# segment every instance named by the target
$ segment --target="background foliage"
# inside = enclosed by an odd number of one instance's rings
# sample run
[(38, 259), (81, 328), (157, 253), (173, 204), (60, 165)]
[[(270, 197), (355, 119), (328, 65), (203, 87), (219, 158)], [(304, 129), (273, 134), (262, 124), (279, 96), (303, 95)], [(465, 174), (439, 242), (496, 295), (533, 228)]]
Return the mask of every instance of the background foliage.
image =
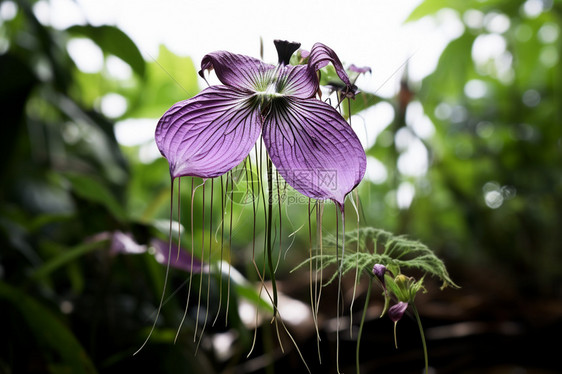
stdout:
[[(131, 356), (146, 338), (161, 295), (165, 270), (150, 250), (134, 256), (118, 255), (116, 233), (124, 233), (141, 246), (166, 238), (170, 184), (166, 160), (143, 161), (143, 146), (130, 147), (117, 144), (114, 123), (129, 118), (157, 118), (173, 103), (199, 92), (195, 65), (188, 57), (179, 57), (162, 47), (156, 60), (146, 61), (130, 38), (115, 27), (83, 25), (57, 30), (40, 23), (33, 12), (33, 1), (0, 1), (0, 5), (16, 4), (13, 18), (0, 20), (0, 100), (2, 119), (0, 142), (3, 158), (0, 169), (0, 372), (111, 372), (139, 369), (163, 372), (259, 372), (263, 366), (251, 367), (245, 359), (252, 342), (252, 333), (242, 322), (236, 306), (244, 300), (259, 305), (257, 291), (251, 284), (257, 281), (251, 259), (252, 245), (251, 205), (235, 205), (231, 240), (232, 264), (243, 277), (234, 279), (226, 328), (222, 322), (210, 327), (196, 357), (193, 336), (195, 326), (203, 324), (191, 307), (177, 343), (172, 343), (184, 309), (186, 272), (172, 268), (169, 289), (180, 291), (165, 303), (156, 331), (141, 355)], [(361, 215), (365, 224), (419, 239), (443, 258), (454, 281), (464, 288), (458, 291), (425, 297), (429, 306), (441, 305), (443, 312), (426, 308), (429, 326), (449, 325), (454, 322), (479, 321), (489, 327), (515, 321), (518, 328), (512, 338), (530, 358), (517, 357), (517, 347), (507, 345), (512, 355), (489, 357), (485, 350), (465, 349), (479, 343), (472, 334), (451, 355), (436, 353), (443, 372), (488, 372), (488, 367), (523, 367), (550, 373), (557, 366), (550, 348), (535, 351), (544, 331), (560, 331), (562, 283), (561, 221), (562, 201), (561, 52), (562, 1), (446, 1), (426, 0), (410, 15), (410, 22), (451, 9), (463, 24), (462, 33), (445, 48), (434, 72), (420, 82), (409, 81), (406, 73), (399, 95), (388, 99), (364, 92), (352, 105), (353, 114), (385, 101), (394, 107), (394, 120), (366, 153), (384, 163), (388, 175), (383, 183), (362, 182), (359, 189)], [(302, 278), (288, 272), (308, 256), (306, 204), (288, 206), (282, 235), (290, 247), (277, 271), (287, 293), (308, 302)], [(103, 50), (105, 65), (99, 73), (80, 72), (67, 52), (68, 43), (77, 38), (89, 39)], [(211, 315), (226, 319), (224, 287), (228, 274), (210, 276), (194, 274), (196, 284), (202, 278), (203, 301), (209, 289)], [(428, 155), (428, 172), (410, 176), (398, 167), (406, 151), (399, 139), (421, 142)], [(212, 347), (212, 336), (234, 331), (234, 350), (223, 360)], [(112, 119), (102, 113), (103, 98), (114, 93), (126, 99), (126, 110)], [(434, 128), (433, 135), (421, 134), (407, 114), (420, 106)], [(113, 77), (106, 62), (116, 57), (130, 67), (132, 74), (125, 80)], [(405, 181), (416, 190), (412, 203), (406, 207), (396, 204), (396, 194)], [(252, 360), (275, 344), (266, 328), (260, 334)], [(277, 360), (277, 368), (302, 367), (292, 355)], [(479, 52), (491, 40), (499, 48), (486, 55)], [(194, 203), (195, 218), (201, 216), (203, 202), (198, 198)], [(182, 194), (183, 212), (189, 212), (190, 195)], [(304, 339), (303, 350), (315, 352), (315, 344)], [(463, 362), (462, 352), (483, 356)], [(393, 366), (393, 372), (412, 372), (410, 367)], [(198, 238), (206, 231), (197, 224), (193, 235)], [(334, 232), (334, 222), (326, 219), (326, 232)], [(221, 201), (218, 182), (214, 191), (216, 205)], [(256, 223), (256, 242), (260, 242), (261, 222)], [(485, 335), (491, 342), (506, 343), (500, 332), (496, 340)], [(381, 350), (378, 358), (395, 355), (392, 351)], [(188, 213), (182, 213), (185, 228), (191, 223)], [(366, 366), (391, 370), (384, 359), (379, 366)], [(216, 231), (220, 221), (216, 214), (212, 223)], [(326, 304), (334, 300), (327, 290)], [(348, 218), (356, 212), (348, 206)]]

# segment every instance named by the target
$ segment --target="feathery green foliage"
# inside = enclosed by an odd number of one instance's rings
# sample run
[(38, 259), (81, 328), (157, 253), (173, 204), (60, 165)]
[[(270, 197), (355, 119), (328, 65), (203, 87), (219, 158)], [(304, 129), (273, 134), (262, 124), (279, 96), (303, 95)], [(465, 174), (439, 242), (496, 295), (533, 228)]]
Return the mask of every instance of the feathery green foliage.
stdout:
[[(296, 268), (303, 266), (309, 262), (319, 260), (322, 270), (341, 261), (341, 269), (342, 275), (351, 270), (358, 268), (371, 275), (374, 264), (382, 264), (395, 273), (400, 273), (399, 269), (404, 267), (418, 269), (429, 275), (437, 277), (443, 282), (442, 288), (449, 286), (456, 288), (460, 287), (454, 283), (450, 277), (443, 261), (434, 254), (432, 250), (422, 243), (403, 236), (398, 236), (383, 230), (371, 227), (364, 227), (345, 234), (345, 251), (343, 258), (339, 258), (335, 251), (316, 255), (306, 260)], [(336, 241), (335, 237), (329, 236), (326, 241), (335, 248)], [(337, 270), (328, 281), (327, 285), (337, 278), (338, 272)], [(325, 252), (329, 250), (325, 248)]]

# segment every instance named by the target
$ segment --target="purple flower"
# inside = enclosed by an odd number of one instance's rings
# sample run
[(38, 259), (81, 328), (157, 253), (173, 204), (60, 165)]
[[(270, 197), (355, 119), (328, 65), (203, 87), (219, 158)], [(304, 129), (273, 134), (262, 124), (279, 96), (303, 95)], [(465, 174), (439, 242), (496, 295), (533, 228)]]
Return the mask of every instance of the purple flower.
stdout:
[(380, 264), (375, 264), (373, 267), (373, 272), (374, 274), (379, 280), (383, 286), (385, 285), (385, 281), (384, 276), (387, 270), (387, 269), (384, 265)]
[[(169, 261), (170, 266), (187, 272), (200, 273), (206, 270), (203, 266), (200, 260), (191, 257), (193, 256), (184, 250), (180, 250), (176, 244), (172, 243), (170, 252), (170, 243), (157, 238), (151, 238), (149, 246), (142, 244), (138, 244), (131, 233), (124, 233), (120, 231), (104, 232), (95, 235), (89, 240), (96, 241), (109, 240), (109, 251), (112, 255), (123, 254), (129, 255), (132, 254), (139, 254), (148, 252), (153, 255), (158, 263), (166, 266)], [(170, 254), (173, 256), (169, 259)]]
[(240, 163), (249, 153), (261, 134), (270, 158), (280, 174), (291, 186), (306, 196), (318, 199), (331, 199), (342, 206), (346, 195), (361, 181), (366, 169), (366, 156), (357, 137), (349, 125), (333, 107), (315, 98), (319, 88), (317, 71), (331, 62), (349, 92), (353, 88), (339, 59), (333, 50), (317, 42), (311, 50), (306, 65), (287, 65), (291, 56), (301, 44), (275, 40), (280, 62), (277, 66), (264, 63), (254, 58), (225, 51), (213, 52), (203, 57), (199, 74), (203, 77), (204, 70), (214, 70), (222, 85), (208, 87), (193, 98), (174, 104), (161, 118), (156, 129), (156, 142), (161, 153), (169, 162), (171, 177), (192, 176), (203, 178), (214, 178), (227, 172)]
[(349, 66), (349, 70), (356, 73), (360, 74), (367, 73), (367, 72), (371, 73), (371, 68), (367, 66), (361, 67), (357, 67), (357, 66), (353, 64)]
[(389, 318), (394, 322), (397, 323), (402, 317), (406, 310), (408, 306), (408, 303), (401, 301), (389, 308), (388, 313)]

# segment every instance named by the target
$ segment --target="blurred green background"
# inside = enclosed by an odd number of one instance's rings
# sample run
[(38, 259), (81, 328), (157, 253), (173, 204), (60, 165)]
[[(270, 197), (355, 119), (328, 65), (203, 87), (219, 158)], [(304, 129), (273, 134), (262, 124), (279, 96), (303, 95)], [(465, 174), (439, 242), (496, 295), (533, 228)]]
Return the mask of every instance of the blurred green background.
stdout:
[[(117, 143), (114, 123), (128, 119), (159, 117), (172, 103), (195, 95), (199, 89), (194, 61), (161, 48), (157, 58), (147, 62), (128, 36), (113, 26), (73, 26), (62, 31), (40, 23), (33, 12), (33, 1), (0, 1), (5, 17), (0, 20), (0, 100), (2, 161), (0, 172), (0, 373), (107, 373), (136, 369), (157, 372), (254, 373), (304, 369), (293, 349), (283, 357), (266, 317), (251, 357), (247, 359), (254, 333), (242, 316), (243, 305), (267, 309), (258, 300), (257, 276), (252, 262), (253, 238), (260, 249), (263, 243), (263, 219), (252, 225), (252, 204), (234, 204), (220, 196), (228, 178), (205, 184), (205, 203), (200, 189), (193, 203), (193, 235), (198, 247), (202, 239), (212, 244), (213, 276), (194, 274), (192, 300), (201, 292), (201, 317), (197, 317), (197, 303), (192, 303), (176, 344), (173, 340), (184, 311), (189, 273), (172, 266), (163, 310), (149, 343), (138, 355), (133, 356), (149, 333), (160, 299), (166, 271), (157, 250), (159, 240), (167, 241), (170, 210), (170, 181), (166, 160), (145, 157), (147, 146), (128, 146)], [(427, 294), (420, 298), (419, 310), (427, 322), (430, 360), (435, 373), (555, 373), (561, 366), (549, 338), (562, 331), (562, 77), (560, 68), (562, 1), (423, 1), (409, 17), (410, 22), (452, 9), (465, 29), (445, 47), (434, 72), (419, 82), (409, 81), (406, 68), (399, 94), (387, 99), (365, 91), (352, 103), (352, 114), (380, 104), (392, 106), (395, 117), (366, 152), (385, 167), (387, 178), (374, 182), (366, 179), (358, 188), (362, 223), (421, 240), (443, 258), (460, 290), (439, 291), (430, 281)], [(308, 275), (289, 271), (308, 256), (307, 201), (283, 207), (282, 258), (278, 271), (282, 291), (300, 306), (308, 304)], [(365, 372), (420, 373), (420, 348), (414, 324), (402, 327), (413, 332), (398, 352), (392, 347), (391, 322), (378, 320), (375, 312), (366, 325)], [(328, 323), (335, 313), (335, 293), (327, 288), (321, 328), (326, 362), (318, 367), (314, 333), (294, 334), (313, 370), (333, 371), (333, 332)], [(69, 42), (88, 39), (102, 49), (105, 63), (101, 72), (90, 73), (79, 70), (67, 50)], [(183, 247), (190, 247), (191, 179), (182, 180)], [(427, 156), (427, 170), (411, 174), (403, 164), (412, 143), (421, 146)], [(108, 97), (115, 94), (126, 101), (126, 109), (110, 117), (101, 110)], [(115, 78), (107, 65), (112, 58), (131, 68), (128, 79)], [(343, 366), (353, 371), (354, 344), (343, 341)], [(414, 113), (431, 122), (433, 131), (423, 131), (412, 118)], [(331, 206), (326, 205), (325, 231), (335, 233)], [(218, 265), (221, 244), (233, 270)], [(206, 331), (197, 352), (193, 334), (205, 325)], [(348, 227), (355, 225), (355, 210), (348, 204)], [(221, 206), (233, 217), (233, 223), (222, 221)], [(231, 287), (228, 313), (226, 293), (228, 283)], [(364, 288), (358, 287), (357, 299), (364, 297)], [(373, 308), (380, 307), (381, 298), (372, 300)], [(244, 181), (236, 186), (244, 195)]]

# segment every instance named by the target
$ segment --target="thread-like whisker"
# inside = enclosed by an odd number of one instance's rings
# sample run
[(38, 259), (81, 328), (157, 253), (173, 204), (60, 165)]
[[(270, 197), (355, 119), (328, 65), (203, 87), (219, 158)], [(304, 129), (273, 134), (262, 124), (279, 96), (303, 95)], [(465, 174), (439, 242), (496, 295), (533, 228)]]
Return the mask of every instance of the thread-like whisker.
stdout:
[[(253, 180), (248, 177), (248, 169), (246, 175), (247, 184), (247, 188), (251, 189), (252, 197), (252, 208), (253, 216), (252, 235), (252, 264), (253, 264), (257, 274), (261, 278), (258, 266), (255, 259), (255, 255), (256, 223), (256, 206), (254, 185)], [(255, 325), (252, 343), (251, 347), (248, 353), (247, 357), (249, 357), (255, 348), (255, 344), (257, 340), (257, 333), (259, 317), (259, 311), (256, 307)], [(247, 163), (248, 161), (249, 169), (250, 174), (252, 174), (252, 168), (251, 161), (248, 156)], [(262, 282), (258, 293), (258, 297), (261, 298), (261, 294), (263, 289), (263, 284)], [(256, 166), (258, 169), (258, 176), (259, 174), (259, 163), (256, 159)], [(251, 183), (251, 187), (248, 186), (248, 183)], [(257, 150), (256, 153), (257, 156)]]
[(338, 207), (338, 203), (335, 204), (336, 210), (336, 256), (338, 267), (338, 278), (337, 301), (336, 326), (336, 370), (338, 374), (340, 374), (339, 355), (340, 357), (340, 326), (341, 322), (340, 313), (341, 313), (340, 309), (342, 304), (341, 296), (342, 278), (343, 253), (340, 258), (339, 251), (339, 224)]
[(181, 183), (181, 177), (178, 177), (178, 228), (178, 247), (176, 261), (176, 263), (179, 259), (181, 248)]
[(194, 238), (193, 234), (194, 228), (194, 215), (193, 204), (195, 197), (195, 191), (205, 183), (205, 179), (199, 186), (194, 186), (194, 177), (192, 177), (191, 191), (190, 214), (190, 227), (191, 245), (191, 249), (190, 256), (191, 254), (190, 268), (190, 272), (188, 288), (188, 294), (185, 307), (184, 312), (175, 336), (174, 343), (176, 342), (180, 332), (182, 326), (184, 322), (186, 317), (189, 304), (192, 285), (193, 272), (194, 264)]
[[(315, 305), (315, 301), (317, 289), (317, 285), (313, 281), (313, 260), (312, 262), (313, 254), (312, 231), (312, 222), (311, 218), (312, 214), (311, 207), (311, 197), (308, 200), (308, 225), (309, 247), (309, 255), (310, 259), (309, 266), (309, 281), (310, 297), (311, 309), (313, 320), (314, 325), (316, 333), (317, 342), (319, 342), (320, 338), (318, 322), (318, 316), (317, 311)], [(318, 357), (320, 363), (321, 361), (320, 348), (318, 344)]]
[[(227, 290), (227, 302), (225, 314), (225, 326), (228, 326), (228, 321), (230, 302), (231, 277), (231, 263), (232, 237), (233, 215), (233, 185), (232, 174), (230, 171), (229, 173), (231, 185), (230, 196), (230, 209), (229, 232), (229, 236), (228, 259), (228, 267)], [(226, 189), (228, 192), (228, 178), (227, 183)]]
[[(211, 273), (211, 267), (209, 267), (209, 271), (207, 275), (207, 291), (206, 304), (205, 317), (203, 325), (199, 339), (197, 344), (196, 353), (199, 347), (205, 330), (207, 325), (209, 312), (210, 300)], [(212, 237), (213, 229), (212, 231), (213, 219), (213, 211), (214, 189), (214, 179), (211, 179), (210, 203), (209, 224), (209, 265), (212, 261)], [(204, 275), (201, 272), (201, 281)]]
[(170, 212), (169, 235), (169, 240), (168, 257), (163, 287), (162, 293), (159, 305), (157, 310), (156, 317), (155, 317), (150, 331), (147, 337), (139, 349), (133, 353), (133, 356), (140, 352), (148, 342), (154, 330), (159, 317), (164, 300), (165, 296), (165, 292), (167, 285), (169, 274), (170, 263), (172, 246), (172, 233), (173, 211), (173, 202), (174, 182), (174, 178), (171, 179), (170, 196)]
[[(202, 217), (201, 250), (201, 262), (203, 265), (204, 261), (205, 237), (205, 190), (206, 192), (205, 186), (203, 186), (202, 197)], [(196, 318), (193, 341), (195, 343), (197, 339), (197, 334), (198, 330), (200, 309), (201, 301), (203, 274), (201, 273), (200, 275), (198, 299)]]
[[(360, 216), (358, 208), (358, 202), (357, 200), (357, 205), (353, 199), (354, 198), (349, 198), (356, 212), (357, 218), (356, 225), (357, 230), (356, 231), (357, 235), (356, 240), (357, 246), (356, 250), (355, 277), (353, 292), (352, 298), (350, 306), (350, 338), (352, 338), (353, 332), (353, 308), (356, 296), (357, 287), (359, 283), (360, 272), (359, 265), (359, 236), (360, 220)], [(356, 189), (354, 192), (357, 199), (358, 200), (358, 193)], [(345, 241), (345, 235), (344, 238)]]
[(222, 283), (223, 276), (222, 272), (224, 243), (224, 226), (225, 206), (224, 197), (225, 199), (225, 194), (223, 177), (221, 174), (220, 178), (221, 194), (221, 215), (220, 230), (221, 234), (220, 239), (220, 249), (219, 272), (218, 270), (219, 278), (219, 302), (216, 315), (213, 321), (212, 326), (214, 326), (217, 320), (221, 310), (222, 304), (222, 297), (223, 281)]

